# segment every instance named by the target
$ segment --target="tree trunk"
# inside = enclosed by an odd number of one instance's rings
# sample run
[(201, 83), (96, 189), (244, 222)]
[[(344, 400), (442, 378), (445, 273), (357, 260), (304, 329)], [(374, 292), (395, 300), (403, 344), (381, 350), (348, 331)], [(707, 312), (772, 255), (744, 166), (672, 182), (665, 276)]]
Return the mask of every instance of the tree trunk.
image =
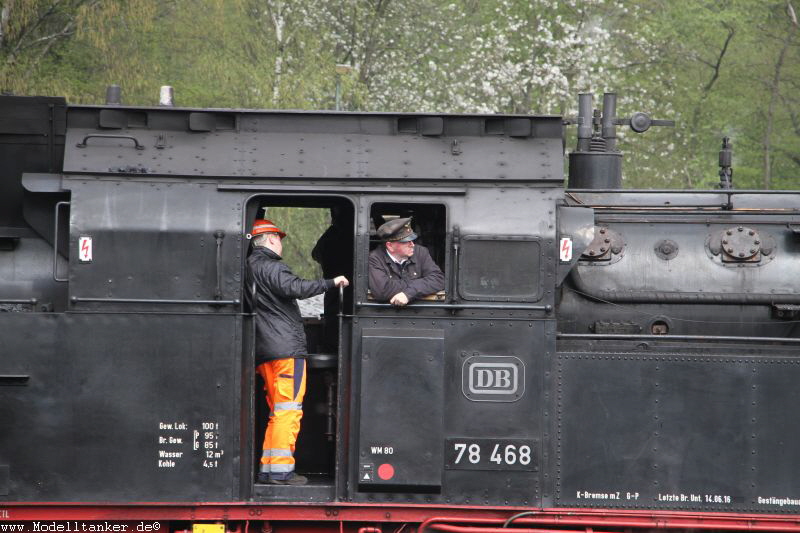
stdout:
[(8, 24), (10, 16), (10, 8), (5, 4), (0, 11), (0, 49), (4, 46), (6, 39)]
[(278, 0), (270, 13), (274, 28), (277, 47), (273, 70), (272, 97), (272, 106), (279, 107), (280, 92), (283, 70), (283, 57), (285, 48), (284, 37), (284, 33), (285, 21), (283, 9), (283, 2)]
[(763, 143), (764, 153), (764, 168), (763, 189), (770, 189), (771, 183), (772, 135), (774, 127), (774, 122), (775, 108), (780, 97), (779, 87), (780, 89), (781, 72), (784, 64), (786, 53), (791, 45), (798, 28), (798, 21), (794, 10), (790, 0), (787, 0), (787, 14), (790, 20), (790, 28), (787, 34), (775, 65), (774, 75), (771, 84), (771, 93), (767, 116)]
[[(690, 135), (689, 139), (689, 143), (691, 147), (691, 153), (696, 154), (700, 152), (699, 132), (701, 121), (701, 114), (704, 107), (705, 103), (709, 97), (714, 86), (719, 77), (722, 65), (735, 33), (735, 28), (724, 23), (723, 24), (727, 32), (727, 36), (714, 62), (707, 61), (700, 59), (700, 62), (711, 68), (713, 72), (709, 80), (701, 90), (700, 98), (693, 111), (692, 118), (689, 128)], [(684, 172), (684, 187), (691, 190), (695, 185), (691, 170)]]

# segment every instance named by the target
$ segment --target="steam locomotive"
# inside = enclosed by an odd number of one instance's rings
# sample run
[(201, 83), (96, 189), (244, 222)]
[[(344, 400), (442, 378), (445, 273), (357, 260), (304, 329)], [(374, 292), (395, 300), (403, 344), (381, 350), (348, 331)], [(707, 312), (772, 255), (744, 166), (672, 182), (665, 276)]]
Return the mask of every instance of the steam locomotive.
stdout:
[[(113, 88), (105, 105), (71, 105), (56, 97), (0, 96), (0, 521), (122, 520), (155, 531), (432, 531), (491, 533), (507, 527), (528, 531), (639, 531), (647, 528), (800, 531), (800, 196), (797, 192), (738, 191), (731, 188), (729, 147), (720, 152), (721, 188), (707, 191), (622, 190), (617, 128), (625, 124), (640, 132), (659, 122), (642, 113), (617, 118), (614, 94), (595, 112), (590, 95), (581, 95), (579, 117), (266, 111), (124, 106)], [(260, 485), (255, 480), (265, 409), (254, 371), (254, 327), (244, 275), (252, 221), (277, 206), (338, 212), (337, 257), (353, 281), (320, 316), (306, 319), (309, 377), (296, 468), (311, 479), (306, 486)], [(370, 298), (366, 257), (376, 245), (375, 223), (406, 216), (446, 276), (446, 291), (400, 308)], [(577, 125), (577, 146), (569, 155), (568, 187), (564, 188), (564, 146), (567, 125)]]

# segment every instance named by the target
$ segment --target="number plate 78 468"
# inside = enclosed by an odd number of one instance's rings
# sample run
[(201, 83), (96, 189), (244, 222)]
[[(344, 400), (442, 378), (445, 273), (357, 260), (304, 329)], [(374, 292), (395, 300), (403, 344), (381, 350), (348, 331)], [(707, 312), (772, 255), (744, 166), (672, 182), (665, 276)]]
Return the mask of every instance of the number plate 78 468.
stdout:
[(445, 441), (445, 469), (489, 470), (536, 471), (538, 466), (537, 455), (538, 449), (536, 441), (531, 439), (449, 438)]

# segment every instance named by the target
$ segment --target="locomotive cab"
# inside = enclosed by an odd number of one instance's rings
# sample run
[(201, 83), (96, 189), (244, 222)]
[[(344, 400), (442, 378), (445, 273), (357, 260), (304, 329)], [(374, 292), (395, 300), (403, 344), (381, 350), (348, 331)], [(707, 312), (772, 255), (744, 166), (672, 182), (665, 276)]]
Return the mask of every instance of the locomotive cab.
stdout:
[[(307, 341), (307, 387), (304, 403), (304, 414), (295, 454), (298, 472), (310, 478), (309, 486), (299, 489), (314, 491), (332, 488), (335, 466), (336, 419), (339, 360), (342, 348), (345, 315), (352, 314), (352, 286), (341, 292), (334, 288), (320, 296), (299, 302)], [(264, 217), (272, 219), (288, 233), (282, 259), (298, 276), (309, 279), (331, 279), (342, 274), (352, 281), (354, 248), (354, 206), (350, 199), (340, 196), (306, 196), (254, 195), (247, 203), (244, 226), (249, 228), (255, 218)], [(254, 389), (251, 395), (253, 439), (254, 476), (257, 471), (269, 412), (264, 400), (263, 381), (259, 376), (253, 376)], [(272, 499), (284, 492), (284, 487), (259, 486), (255, 491), (256, 498)], [(245, 335), (254, 338), (254, 324), (249, 320), (245, 327)], [(255, 353), (251, 351), (246, 357), (245, 368), (252, 368)], [(245, 240), (244, 269), (252, 246)], [(255, 313), (246, 300), (245, 313)], [(246, 291), (254, 291), (255, 287), (245, 287)]]
[[(307, 390), (304, 402), (304, 412), (295, 452), (297, 472), (309, 478), (309, 485), (302, 487), (279, 487), (257, 484), (253, 492), (255, 499), (280, 500), (295, 494), (318, 494), (323, 498), (332, 498), (330, 492), (335, 484), (337, 433), (345, 429), (339, 427), (339, 421), (347, 416), (349, 390), (341, 387), (351, 369), (347, 355), (351, 349), (352, 320), (354, 316), (354, 293), (359, 301), (384, 308), (393, 308), (390, 304), (374, 300), (368, 290), (368, 253), (383, 243), (376, 235), (376, 227), (389, 220), (410, 216), (420, 244), (425, 246), (440, 269), (447, 271), (447, 251), (451, 240), (447, 228), (446, 205), (422, 200), (398, 203), (395, 199), (360, 195), (356, 197), (311, 195), (307, 196), (270, 194), (252, 196), (246, 205), (244, 227), (250, 227), (254, 218), (267, 217), (287, 232), (283, 259), (296, 274), (309, 279), (346, 276), (352, 284), (342, 291), (330, 290), (322, 296), (299, 301), (307, 340)], [(263, 381), (257, 376), (252, 376), (253, 390), (249, 396), (253, 422), (253, 473), (258, 470), (261, 445), (269, 413), (263, 398)], [(446, 291), (421, 297), (404, 309), (392, 309), (401, 316), (417, 314), (415, 307), (446, 299)], [(314, 227), (316, 232), (297, 234), (292, 231), (292, 221), (305, 228)], [(253, 338), (253, 323), (247, 320), (244, 335)], [(251, 368), (255, 353), (245, 356), (244, 367)], [(366, 206), (358, 221), (354, 202)], [(245, 241), (244, 268), (252, 245)], [(254, 313), (252, 308), (245, 297), (245, 313)], [(245, 287), (243, 291), (254, 291), (254, 287)]]

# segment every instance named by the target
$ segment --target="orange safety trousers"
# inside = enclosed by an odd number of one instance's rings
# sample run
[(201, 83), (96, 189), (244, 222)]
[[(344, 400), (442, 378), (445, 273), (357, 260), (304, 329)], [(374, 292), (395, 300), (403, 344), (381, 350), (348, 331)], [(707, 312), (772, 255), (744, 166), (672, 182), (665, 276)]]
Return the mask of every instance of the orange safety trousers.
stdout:
[(295, 469), (294, 451), (302, 416), (302, 403), (306, 389), (306, 363), (304, 359), (296, 358), (286, 358), (269, 361), (258, 365), (256, 370), (264, 379), (267, 403), (270, 409), (270, 413), (264, 439), (260, 471), (268, 474), (272, 479), (283, 480), (292, 476)]

